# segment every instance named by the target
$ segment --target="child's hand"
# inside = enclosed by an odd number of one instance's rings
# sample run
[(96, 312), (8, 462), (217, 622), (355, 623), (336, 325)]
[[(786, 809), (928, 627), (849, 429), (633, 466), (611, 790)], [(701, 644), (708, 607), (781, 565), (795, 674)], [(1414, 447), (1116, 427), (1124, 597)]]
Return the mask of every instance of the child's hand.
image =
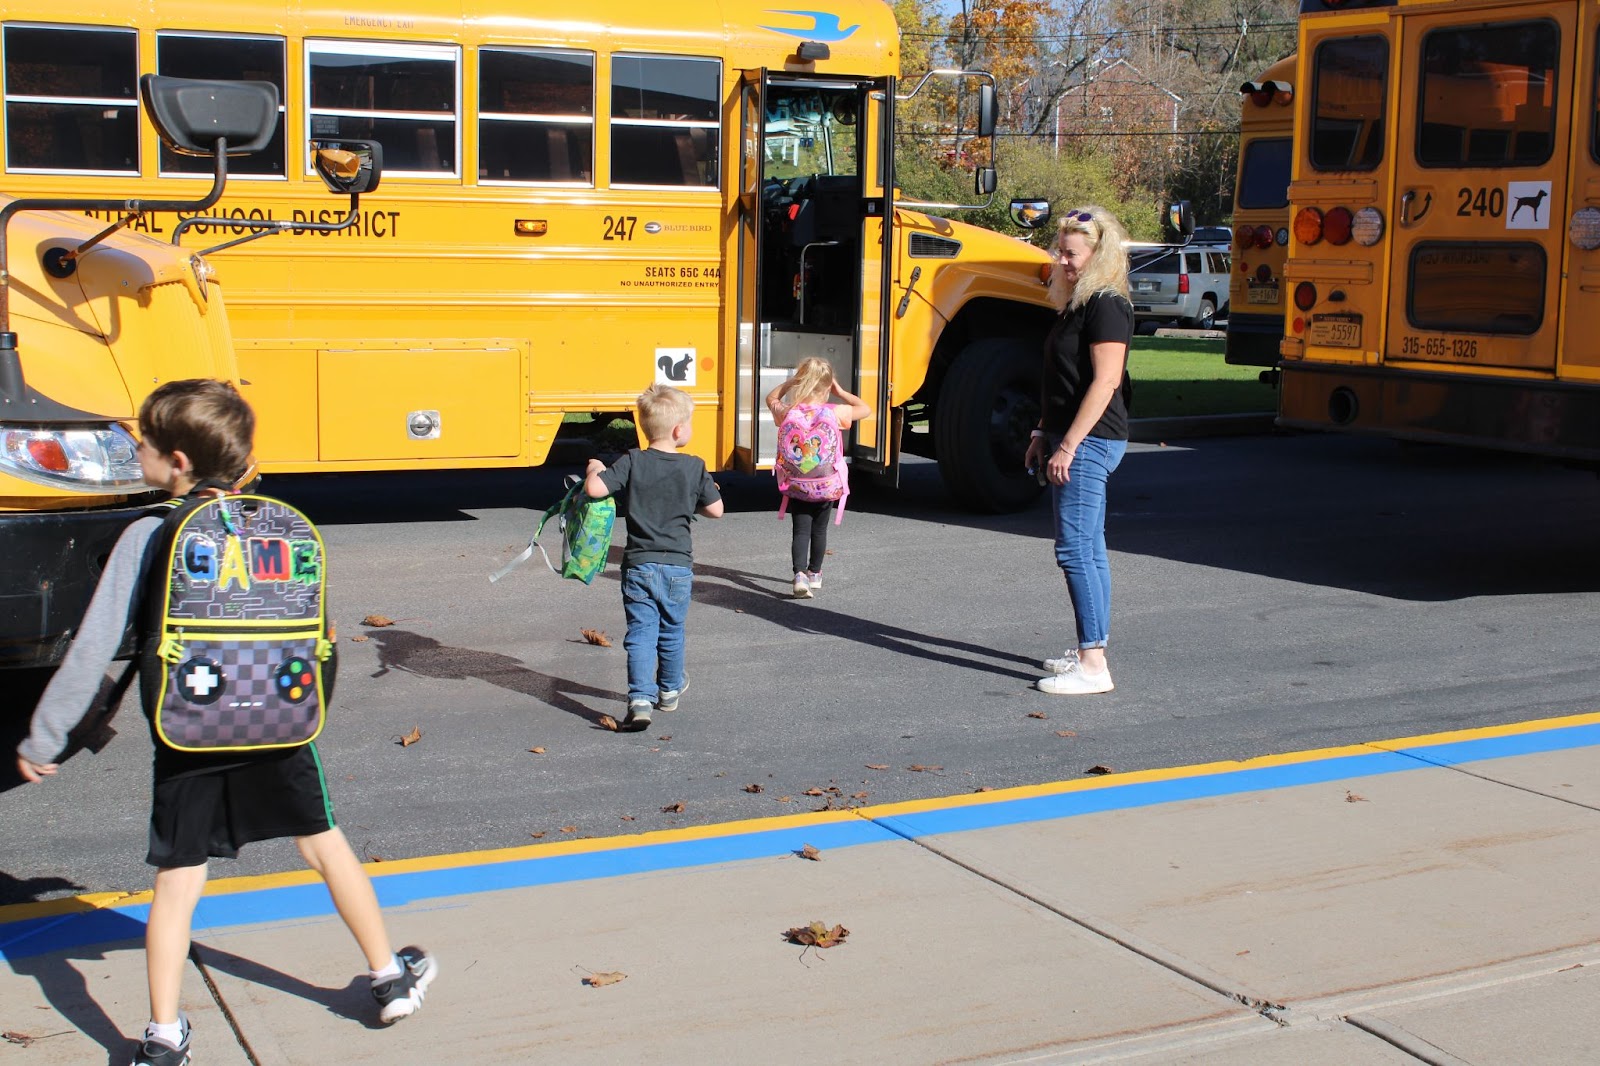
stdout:
[(596, 458), (592, 458), (587, 462), (585, 477), (592, 477), (606, 470), (605, 464), (600, 460)]
[(43, 764), (35, 763), (18, 753), (17, 758), (17, 766), (19, 774), (24, 781), (31, 783), (38, 782), (42, 776), (51, 776), (57, 773), (58, 767), (55, 763)]

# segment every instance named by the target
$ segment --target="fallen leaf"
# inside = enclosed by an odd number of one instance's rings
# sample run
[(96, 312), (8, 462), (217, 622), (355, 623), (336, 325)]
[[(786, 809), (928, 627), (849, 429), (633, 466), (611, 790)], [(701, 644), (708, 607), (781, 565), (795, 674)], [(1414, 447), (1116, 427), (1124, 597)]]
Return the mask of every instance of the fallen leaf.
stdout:
[(580, 630), (583, 639), (589, 644), (604, 647), (613, 647), (612, 642), (604, 632), (585, 628)]
[(610, 731), (618, 731), (619, 727), (617, 722), (612, 716), (603, 714), (599, 718), (597, 723), (603, 728)]
[(5, 1031), (0, 1037), (10, 1043), (23, 1047), (27, 1047), (38, 1038), (18, 1032), (10, 1031)]
[(528, 749), (530, 753), (537, 754), (543, 754), (547, 751), (543, 746), (537, 746), (532, 748)]
[(745, 613), (745, 610), (741, 608), (735, 608), (733, 613)]
[(1077, 736), (1076, 732), (1072, 730), (1057, 730), (1055, 734), (1059, 737), (1070, 737)]
[(679, 801), (660, 808), (662, 813), (682, 813), (685, 808), (684, 802)]
[(620, 972), (605, 972), (601, 973), (593, 973), (583, 979), (583, 984), (592, 987), (601, 987), (619, 982), (626, 978), (627, 974)]
[(1250, 954), (1250, 949), (1246, 949), (1236, 952), (1236, 956), (1244, 956)]
[(546, 834), (545, 830), (538, 832), (530, 832), (530, 837), (538, 839), (543, 838)]
[(363, 624), (372, 627), (387, 627), (396, 624), (394, 620), (380, 614), (369, 614), (363, 618)]
[(369, 853), (367, 856), (368, 861), (375, 863), (381, 863), (385, 861), (383, 857)]
[(367, 636), (358, 634), (350, 638), (352, 642), (366, 642), (370, 639)]
[(994, 791), (993, 786), (978, 786), (973, 790), (980, 793)]
[(748, 793), (757, 794), (762, 793), (764, 790), (763, 786), (757, 783), (752, 783), (742, 787), (744, 788), (742, 790)]
[(1111, 767), (1101, 764), (1097, 764), (1085, 770), (1085, 773), (1099, 775), (1109, 774), (1114, 772)]
[(413, 730), (408, 734), (400, 738), (399, 744), (403, 747), (407, 747), (418, 742), (422, 739), (422, 734), (419, 727), (414, 726)]
[(851, 798), (856, 799), (868, 799), (869, 793), (865, 791), (853, 793)]
[(672, 735), (661, 735), (657, 738), (663, 742), (667, 742), (672, 740)]
[(849, 930), (841, 925), (835, 925), (830, 928), (822, 921), (814, 921), (807, 925), (786, 930), (784, 936), (789, 942), (823, 949), (832, 947), (842, 943), (849, 934)]
[(559, 831), (563, 833), (574, 833), (578, 830), (576, 826), (559, 827)]
[(912, 772), (929, 772), (938, 771), (944, 768), (940, 765), (932, 765), (914, 764), (905, 768)]
[(813, 787), (801, 792), (802, 795), (817, 797), (823, 796), (825, 793), (823, 789), (817, 787)]
[(886, 770), (890, 769), (889, 764), (865, 764), (865, 768), (873, 770)]
[(1368, 802), (1365, 796), (1348, 791), (1344, 800), (1349, 803), (1362, 802)]
[(635, 816), (629, 815), (623, 815), (619, 817), (623, 821), (631, 821), (635, 820)]
[(784, 803), (792, 802), (794, 797), (786, 795), (775, 798), (777, 802)]
[(820, 861), (821, 855), (819, 849), (809, 844), (803, 844), (802, 848), (796, 853), (799, 857), (814, 861)]
[(1045, 712), (1039, 711), (1029, 712), (1026, 716), (1032, 719), (1038, 719), (1043, 720), (1048, 718), (1048, 716)]

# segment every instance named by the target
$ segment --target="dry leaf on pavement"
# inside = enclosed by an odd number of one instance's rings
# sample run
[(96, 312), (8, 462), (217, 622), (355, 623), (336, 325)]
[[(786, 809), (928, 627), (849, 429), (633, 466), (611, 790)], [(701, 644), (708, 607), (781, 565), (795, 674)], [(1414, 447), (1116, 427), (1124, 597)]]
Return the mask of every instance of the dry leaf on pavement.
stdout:
[(868, 798), (869, 793), (865, 791), (861, 791), (852, 794), (851, 798), (860, 800)]
[(370, 639), (367, 636), (358, 634), (350, 638), (352, 642), (366, 642)]
[(865, 764), (865, 768), (872, 770), (886, 770), (890, 769), (889, 764)]
[(684, 802), (679, 801), (660, 808), (662, 813), (682, 813), (685, 808)]
[(396, 624), (394, 620), (384, 615), (378, 614), (369, 614), (363, 618), (363, 624), (372, 627), (387, 627)]
[(1111, 767), (1101, 764), (1097, 764), (1087, 769), (1085, 773), (1097, 775), (1101, 775), (1110, 774), (1114, 772)]
[(619, 982), (626, 978), (627, 974), (620, 972), (604, 972), (600, 973), (592, 973), (584, 978), (582, 983), (590, 987), (601, 987)]
[(814, 921), (807, 925), (786, 930), (784, 936), (789, 942), (819, 948), (830, 948), (843, 942), (850, 931), (841, 925), (835, 925), (830, 928), (822, 921)]
[(37, 1039), (33, 1036), (13, 1031), (5, 1031), (0, 1037), (7, 1042), (23, 1047), (27, 1047)]
[(742, 790), (748, 793), (757, 794), (762, 793), (764, 790), (763, 786), (757, 783), (752, 783), (745, 786), (744, 785)]
[(584, 628), (579, 631), (584, 639), (588, 644), (604, 647), (613, 647), (612, 642), (604, 632), (592, 629)]
[(598, 725), (607, 730), (615, 732), (619, 730), (618, 722), (612, 716), (602, 714), (597, 721)]
[(540, 831), (538, 832), (530, 832), (530, 837), (537, 839), (541, 839), (546, 835), (546, 831)]
[(635, 816), (629, 815), (623, 815), (619, 817), (623, 821), (631, 821), (635, 820)]
[(1048, 716), (1045, 712), (1039, 711), (1029, 712), (1026, 716), (1032, 719), (1038, 719), (1043, 720), (1048, 718)]
[(987, 792), (994, 791), (993, 786), (979, 786), (974, 789), (975, 792)]
[(1057, 730), (1055, 734), (1059, 737), (1073, 737), (1078, 735), (1074, 730), (1067, 729), (1069, 730)]
[(537, 746), (532, 748), (528, 749), (530, 753), (537, 754), (544, 754), (547, 750), (542, 746)]
[(408, 734), (400, 738), (399, 742), (402, 747), (407, 747), (418, 742), (422, 739), (422, 733), (419, 727), (414, 726), (413, 730)]
[(559, 827), (559, 832), (566, 833), (574, 833), (578, 830), (576, 826)]
[(944, 768), (940, 765), (932, 765), (914, 764), (905, 768), (909, 771), (914, 772), (928, 772), (939, 771)]
[(1362, 802), (1368, 802), (1365, 796), (1348, 791), (1344, 800), (1349, 803)]
[(802, 848), (796, 853), (798, 857), (814, 861), (820, 861), (821, 855), (819, 849), (809, 844), (803, 844)]
[(813, 787), (801, 792), (802, 795), (818, 797), (825, 795), (823, 788)]

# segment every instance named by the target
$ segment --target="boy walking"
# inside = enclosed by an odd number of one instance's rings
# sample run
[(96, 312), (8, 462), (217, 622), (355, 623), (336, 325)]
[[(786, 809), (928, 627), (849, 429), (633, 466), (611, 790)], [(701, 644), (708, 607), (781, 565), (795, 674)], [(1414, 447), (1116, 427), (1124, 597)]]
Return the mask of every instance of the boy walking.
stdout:
[(694, 514), (720, 519), (725, 505), (702, 459), (679, 451), (690, 440), (693, 402), (688, 393), (656, 383), (636, 400), (640, 426), (649, 447), (627, 451), (609, 470), (598, 458), (588, 461), (584, 491), (593, 499), (619, 494), (625, 496), (627, 540), (623, 558), (621, 583), (627, 626), (628, 711), (621, 729), (638, 732), (649, 727), (653, 710), (674, 711), (689, 681), (684, 671), (684, 633), (693, 580), (690, 524)]
[[(192, 916), (206, 882), (208, 857), (235, 857), (243, 843), (293, 836), (305, 862), (324, 879), (338, 911), (367, 960), (380, 1021), (390, 1023), (417, 1011), (437, 970), (435, 960), (417, 947), (392, 951), (372, 884), (334, 819), (315, 743), (277, 750), (204, 753), (177, 750), (164, 744), (151, 720), (155, 745), (153, 801), (147, 862), (157, 869), (146, 934), (150, 1021), (132, 1066), (185, 1066), (190, 1060), (191, 1029), (177, 1002), (190, 945)], [(144, 597), (164, 591), (145, 587), (167, 575), (148, 563), (164, 521), (152, 515), (134, 521), (117, 542), (67, 656), (42, 695), (29, 734), (16, 753), (19, 772), (30, 783), (55, 774), (70, 731), (89, 712), (130, 619), (147, 628)], [(224, 381), (195, 379), (170, 382), (156, 389), (141, 406), (139, 460), (147, 484), (177, 497), (219, 491), (246, 471), (253, 448), (254, 413), (234, 387)]]

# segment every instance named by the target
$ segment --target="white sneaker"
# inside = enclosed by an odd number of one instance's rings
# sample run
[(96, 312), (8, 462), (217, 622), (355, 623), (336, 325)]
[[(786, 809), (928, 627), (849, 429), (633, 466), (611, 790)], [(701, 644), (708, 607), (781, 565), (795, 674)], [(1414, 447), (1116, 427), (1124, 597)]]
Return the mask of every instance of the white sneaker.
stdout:
[(793, 594), (795, 598), (812, 598), (813, 595), (807, 574), (803, 571), (797, 571), (794, 576), (793, 587)]
[(1058, 658), (1049, 658), (1042, 661), (1042, 667), (1048, 672), (1055, 675), (1064, 674), (1078, 665), (1079, 657), (1077, 649), (1068, 649)]
[(807, 575), (809, 587), (813, 590), (820, 590), (822, 586), (822, 577), (820, 572), (809, 572)]
[(1109, 692), (1115, 688), (1108, 669), (1097, 673), (1086, 672), (1079, 663), (1075, 662), (1067, 670), (1042, 678), (1036, 682), (1036, 686), (1040, 691), (1050, 694), (1095, 694)]

